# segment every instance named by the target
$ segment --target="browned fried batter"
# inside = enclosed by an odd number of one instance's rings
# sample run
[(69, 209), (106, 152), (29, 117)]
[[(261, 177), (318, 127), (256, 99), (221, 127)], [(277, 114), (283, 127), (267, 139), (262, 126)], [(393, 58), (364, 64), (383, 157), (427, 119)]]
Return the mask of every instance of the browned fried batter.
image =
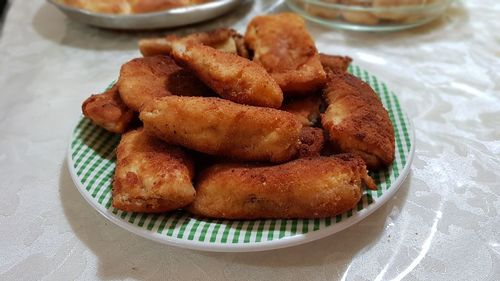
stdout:
[(171, 53), (172, 47), (172, 42), (168, 40), (168, 37), (163, 37), (159, 38), (153, 38), (143, 39), (139, 40), (139, 47), (141, 54), (145, 57), (161, 55), (168, 55)]
[(200, 216), (228, 219), (296, 218), (310, 218), (331, 217), (349, 210), (356, 206), (362, 195), (362, 186), (364, 182), (372, 188), (376, 188), (372, 179), (368, 176), (365, 164), (360, 157), (352, 155), (342, 155), (334, 157), (326, 157), (304, 158), (273, 166), (260, 166), (242, 163), (216, 164), (201, 172), (196, 184), (197, 195), (194, 201), (186, 210)]
[(320, 60), (323, 67), (326, 73), (341, 73), (346, 72), (349, 66), (352, 61), (352, 58), (345, 56), (331, 55), (320, 53)]
[(144, 126), (147, 131), (169, 143), (180, 145), (197, 151), (213, 155), (226, 156), (240, 160), (282, 162), (289, 160), (296, 155), (299, 142), (300, 132), (302, 125), (292, 114), (275, 109), (243, 105), (218, 98), (168, 96), (157, 100), (153, 103), (148, 104), (141, 112), (140, 119), (144, 122)]
[(328, 104), (327, 110), (322, 116), (322, 122), (323, 126), (328, 133), (330, 140), (336, 144), (344, 152), (355, 152), (362, 156), (369, 168), (374, 169), (381, 168), (390, 165), (394, 159), (395, 142), (394, 137), (394, 130), (387, 111), (383, 106), (379, 98), (370, 86), (351, 74), (345, 73), (339, 74), (329, 75), (329, 80), (326, 88), (324, 91), (324, 96)]
[(172, 58), (165, 56), (154, 56), (134, 59), (128, 62), (121, 67), (118, 83), (119, 90), (121, 97), (126, 105), (135, 111), (140, 111), (143, 106), (152, 100), (161, 97), (171, 95), (178, 95), (197, 96), (208, 95), (213, 92), (207, 87), (197, 78), (188, 71), (177, 65)]
[(86, 99), (82, 105), (82, 111), (85, 117), (89, 118), (95, 124), (111, 132), (120, 134), (125, 132), (128, 128), (134, 116), (134, 112), (126, 106), (121, 99), (118, 92), (118, 87), (115, 85), (110, 89), (100, 94), (94, 95)]
[(234, 53), (246, 58), (249, 57), (242, 35), (232, 29), (222, 28), (221, 28), (210, 31), (190, 34), (183, 37), (172, 35), (161, 38), (143, 39), (139, 41), (139, 48), (143, 56), (166, 55), (170, 55), (172, 51), (172, 45), (174, 41), (179, 40), (188, 43), (195, 43), (209, 46), (224, 52)]
[(250, 49), (254, 52), (253, 60), (263, 66), (271, 75), (274, 78), (285, 94), (311, 94), (323, 86), (326, 80), (326, 75), (321, 65), (319, 56), (313, 40), (306, 29), (304, 21), (300, 16), (290, 13), (283, 13), (274, 15), (258, 16), (252, 19), (247, 28), (245, 36), (245, 41)]
[(321, 98), (317, 95), (313, 95), (308, 97), (295, 98), (287, 100), (283, 103), (282, 110), (289, 112), (293, 114), (301, 121), (304, 126), (311, 126), (315, 124), (319, 117), (320, 113)]
[(192, 182), (194, 174), (193, 162), (181, 148), (169, 145), (149, 135), (142, 128), (124, 134), (117, 148), (117, 155), (116, 168), (113, 185), (113, 206), (124, 211), (156, 213), (174, 210), (185, 206), (194, 200), (195, 192)]
[(303, 127), (301, 131), (300, 140), (300, 144), (298, 150), (298, 158), (313, 157), (319, 156), (323, 148), (324, 142), (324, 136), (323, 129), (321, 128), (307, 127)]
[(235, 102), (243, 104), (275, 108), (279, 108), (283, 100), (283, 94), (280, 88), (262, 66), (232, 53), (223, 52), (208, 46), (197, 44), (186, 43), (182, 41), (175, 41), (173, 45), (173, 50), (172, 54), (174, 58), (184, 64), (204, 82), (218, 94), (222, 97)]

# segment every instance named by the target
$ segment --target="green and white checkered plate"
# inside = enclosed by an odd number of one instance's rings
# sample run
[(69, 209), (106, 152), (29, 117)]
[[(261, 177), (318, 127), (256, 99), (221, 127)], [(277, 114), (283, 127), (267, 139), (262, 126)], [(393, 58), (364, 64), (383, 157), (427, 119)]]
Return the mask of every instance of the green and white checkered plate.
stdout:
[(371, 85), (380, 97), (384, 105), (387, 109), (395, 131), (396, 150), (394, 163), (385, 170), (371, 174), (379, 188), (375, 191), (365, 190), (362, 199), (355, 209), (334, 217), (319, 219), (283, 219), (247, 221), (243, 220), (235, 221), (206, 219), (193, 216), (183, 211), (179, 211), (163, 214), (148, 214), (123, 212), (111, 206), (111, 190), (115, 164), (115, 150), (121, 136), (112, 134), (94, 125), (87, 118), (82, 118), (75, 129), (71, 141), (68, 158), (69, 168), (78, 189), (86, 200), (105, 217), (123, 228), (143, 237), (163, 243), (198, 250), (235, 252), (267, 250), (295, 245), (315, 240), (340, 231), (358, 222), (376, 210), (395, 194), (409, 172), (414, 152), (414, 134), (410, 122), (402, 111), (397, 97), (381, 82), (374, 76), (356, 66), (352, 66), (349, 71)]

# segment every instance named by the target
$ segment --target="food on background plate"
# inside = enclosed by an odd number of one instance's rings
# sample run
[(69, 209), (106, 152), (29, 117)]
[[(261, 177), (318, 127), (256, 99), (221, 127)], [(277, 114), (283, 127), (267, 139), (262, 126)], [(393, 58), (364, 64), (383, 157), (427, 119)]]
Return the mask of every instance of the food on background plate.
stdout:
[(123, 15), (156, 12), (176, 8), (190, 6), (210, 2), (209, 0), (59, 0), (58, 2), (72, 7), (86, 10), (97, 13), (112, 14), (118, 14)]
[(139, 112), (144, 105), (156, 98), (171, 95), (179, 95), (198, 96), (211, 95), (212, 91), (195, 76), (188, 71), (177, 65), (173, 59), (167, 56), (155, 56), (151, 57), (137, 58), (124, 64), (121, 68), (118, 83), (119, 94), (126, 105), (135, 111)]
[(154, 12), (171, 9), (189, 6), (206, 3), (207, 2), (212, 2), (209, 0), (127, 0), (130, 4), (132, 13), (145, 13)]
[(331, 142), (335, 144), (343, 152), (354, 152), (361, 155), (370, 169), (379, 169), (388, 166), (394, 159), (395, 142), (394, 137), (394, 130), (387, 111), (383, 106), (379, 98), (370, 86), (356, 77), (348, 73), (328, 75), (329, 80), (324, 91), (324, 97), (328, 105), (326, 111), (321, 118), (322, 124), (324, 128), (328, 133)]
[(82, 113), (95, 124), (111, 132), (120, 134), (125, 132), (128, 128), (134, 117), (134, 113), (122, 101), (118, 92), (118, 88), (116, 85), (100, 94), (94, 95), (86, 99), (82, 105)]
[(253, 51), (253, 60), (263, 66), (271, 75), (276, 81), (286, 95), (308, 95), (312, 93), (316, 90), (322, 88), (326, 80), (326, 75), (321, 65), (319, 56), (314, 41), (306, 29), (304, 20), (300, 16), (290, 13), (285, 13), (276, 15), (258, 16), (252, 19), (247, 28), (245, 35), (245, 41), (250, 49)]
[[(296, 5), (304, 12), (316, 19), (348, 26), (350, 23), (368, 26), (397, 26), (398, 23), (414, 23), (433, 15), (442, 8), (442, 4), (446, 2), (452, 2), (447, 0), (338, 0), (320, 1), (314, 4), (315, 1), (293, 0), (292, 2)], [(327, 2), (334, 5), (330, 5)]]
[(221, 28), (210, 31), (190, 34), (184, 37), (179, 37), (175, 35), (167, 36), (160, 38), (143, 39), (139, 41), (139, 48), (143, 56), (166, 55), (171, 55), (173, 42), (179, 40), (186, 43), (196, 43), (209, 46), (224, 52), (234, 53), (246, 58), (249, 57), (243, 38), (243, 36), (232, 29), (224, 28)]
[(234, 54), (220, 51), (209, 46), (178, 40), (173, 43), (172, 56), (182, 65), (184, 65), (196, 75), (221, 97), (238, 103), (250, 105), (275, 108), (279, 108), (283, 100), (283, 94), (280, 88), (269, 74), (262, 66), (247, 59)]
[[(419, 6), (429, 4), (436, 1), (432, 0), (373, 0), (373, 7), (376, 8), (398, 7), (411, 6)], [(374, 12), (373, 14), (380, 19), (385, 20), (402, 21), (412, 16), (407, 13), (403, 12), (398, 12), (396, 9), (396, 12), (390, 12), (386, 11), (382, 12)]]
[(376, 25), (379, 23), (379, 19), (376, 16), (369, 12), (359, 11), (342, 11), (341, 14), (344, 19), (349, 22), (354, 23), (366, 25)]
[(367, 184), (370, 188), (375, 188), (373, 180), (368, 176), (365, 164), (359, 156), (351, 155), (339, 155), (334, 157), (326, 157), (304, 158), (274, 166), (239, 163), (216, 164), (201, 172), (196, 185), (197, 193), (195, 200), (187, 209), (194, 214), (212, 218), (235, 219), (283, 218), (314, 218), (334, 216), (349, 210), (356, 206), (362, 195), (362, 185)]
[(194, 199), (196, 193), (192, 181), (194, 174), (194, 163), (188, 154), (181, 148), (167, 144), (147, 134), (144, 128), (126, 132), (122, 137), (117, 149), (116, 169), (113, 184), (113, 199), (112, 203), (114, 207), (122, 210), (136, 212), (165, 212), (181, 208), (191, 203)]
[(127, 0), (59, 0), (58, 2), (72, 7), (86, 10), (97, 13), (114, 14), (127, 14), (131, 12), (130, 5)]
[(300, 132), (302, 125), (293, 114), (275, 109), (243, 105), (219, 98), (209, 97), (187, 97), (169, 96), (157, 100), (153, 103), (148, 104), (141, 112), (140, 117), (144, 124), (145, 129), (150, 133), (167, 142), (208, 154), (224, 156), (240, 160), (282, 162), (289, 160), (296, 156), (299, 143)]
[[(149, 212), (162, 212), (182, 208), (202, 216), (231, 219), (284, 218), (315, 218), (335, 215), (353, 208), (360, 199), (363, 185), (375, 190), (374, 181), (368, 176), (366, 168), (377, 169), (390, 165), (394, 157), (394, 132), (387, 113), (376, 94), (367, 84), (345, 72), (352, 59), (348, 57), (319, 54), (301, 19), (292, 14), (279, 14), (254, 18), (244, 39), (232, 29), (220, 29), (179, 37), (174, 35), (141, 41), (140, 48), (145, 57), (132, 60), (122, 66), (117, 84), (111, 91), (87, 100), (83, 106), (84, 114), (96, 124), (122, 134), (128, 126), (116, 126), (120, 120), (118, 112), (125, 112), (133, 116), (132, 110), (138, 112), (144, 127), (124, 134), (118, 148), (113, 190), (113, 206), (124, 211)], [(194, 164), (205, 171), (194, 178)], [(318, 118), (325, 99), (328, 106), (325, 113)], [(294, 94), (284, 99), (281, 87)], [(255, 55), (251, 57), (245, 46), (250, 46)], [(339, 151), (353, 153), (336, 155)], [(274, 33), (273, 28), (284, 32)], [(196, 163), (190, 158), (195, 155)], [(332, 144), (338, 150), (331, 150)]]

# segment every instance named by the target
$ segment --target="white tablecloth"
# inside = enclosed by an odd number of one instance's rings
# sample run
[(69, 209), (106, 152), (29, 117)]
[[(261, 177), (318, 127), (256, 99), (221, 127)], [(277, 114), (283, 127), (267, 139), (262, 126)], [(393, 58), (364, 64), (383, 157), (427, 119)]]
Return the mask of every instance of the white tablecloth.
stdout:
[[(212, 253), (192, 251), (158, 244), (133, 235), (110, 223), (89, 206), (79, 194), (70, 178), (65, 160), (69, 137), (80, 114), (80, 103), (92, 93), (96, 93), (116, 78), (121, 64), (138, 55), (136, 39), (154, 33), (132, 33), (100, 30), (69, 21), (57, 10), (43, 1), (17, 1), (13, 2), (6, 18), (0, 42), (0, 280), (82, 280), (107, 279), (180, 280), (500, 280), (500, 3), (495, 0), (468, 1), (454, 6), (441, 19), (420, 28), (396, 33), (358, 33), (333, 30), (310, 24), (310, 29), (321, 51), (352, 56), (356, 63), (384, 80), (399, 97), (416, 129), (416, 155), (410, 175), (396, 195), (384, 206), (359, 224), (328, 238), (292, 248), (258, 253)], [(275, 9), (285, 9), (282, 4), (271, 1), (248, 1), (233, 14), (218, 20), (180, 30), (184, 32), (221, 26), (232, 26), (241, 31), (253, 15)]]

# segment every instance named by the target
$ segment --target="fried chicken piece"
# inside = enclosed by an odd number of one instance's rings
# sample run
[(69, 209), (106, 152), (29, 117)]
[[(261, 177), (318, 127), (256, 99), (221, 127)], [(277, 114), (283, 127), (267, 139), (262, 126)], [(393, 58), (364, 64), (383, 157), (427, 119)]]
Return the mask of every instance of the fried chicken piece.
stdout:
[(186, 43), (196, 43), (212, 47), (221, 51), (238, 54), (238, 55), (246, 58), (250, 57), (246, 48), (242, 35), (232, 29), (221, 28), (210, 31), (190, 34), (184, 37), (180, 37), (172, 35), (161, 38), (143, 39), (139, 41), (139, 48), (143, 56), (166, 55), (170, 55), (172, 51), (172, 45), (175, 40), (180, 40)]
[(194, 43), (179, 41), (173, 42), (173, 49), (172, 54), (175, 59), (185, 65), (221, 97), (238, 103), (250, 105), (275, 108), (279, 108), (283, 100), (283, 94), (280, 88), (263, 67), (251, 61), (234, 54), (220, 51), (211, 47)]
[(188, 211), (196, 215), (213, 218), (224, 219), (308, 218), (332, 217), (354, 208), (361, 198), (363, 182), (372, 188), (376, 188), (372, 179), (368, 176), (365, 164), (360, 157), (352, 155), (341, 155), (334, 157), (304, 158), (273, 166), (261, 166), (243, 163), (230, 163), (213, 165), (201, 173), (196, 184), (197, 195), (193, 203), (187, 207)]
[(245, 36), (245, 41), (247, 45), (254, 53), (253, 61), (262, 65), (271, 75), (281, 88), (286, 95), (293, 95), (300, 94), (305, 95), (313, 93), (324, 85), (326, 80), (326, 75), (321, 65), (319, 56), (313, 40), (306, 29), (304, 20), (300, 16), (290, 13), (284, 13), (280, 14), (254, 17), (247, 28)]
[(206, 154), (224, 156), (240, 160), (282, 162), (287, 161), (296, 156), (299, 143), (300, 132), (302, 125), (292, 114), (275, 109), (243, 105), (218, 98), (167, 96), (149, 104), (141, 111), (140, 118), (143, 122), (145, 128), (148, 132), (169, 143), (183, 146)]
[(323, 67), (326, 73), (342, 73), (347, 71), (349, 66), (353, 59), (347, 56), (343, 56), (331, 55), (320, 53), (320, 60)]
[(171, 211), (186, 206), (194, 200), (195, 192), (192, 182), (194, 174), (194, 165), (192, 160), (181, 148), (169, 145), (147, 134), (144, 129), (140, 128), (129, 132), (123, 135), (117, 149), (117, 159), (112, 191), (113, 199), (112, 203), (115, 208), (126, 211), (154, 213)]
[(126, 105), (135, 111), (139, 112), (144, 105), (157, 98), (170, 95), (178, 95), (197, 96), (208, 95), (213, 92), (207, 87), (201, 81), (188, 71), (177, 65), (172, 58), (165, 56), (153, 56), (155, 57), (136, 58), (122, 65), (118, 84), (120, 95)]
[(139, 45), (139, 49), (142, 55), (145, 57), (161, 55), (170, 55), (170, 54), (172, 50), (172, 43), (168, 38), (170, 37), (162, 37), (160, 38), (154, 38), (140, 39), (138, 45)]
[(128, 128), (134, 116), (134, 112), (126, 106), (121, 99), (118, 92), (118, 88), (115, 84), (112, 88), (100, 94), (94, 95), (86, 99), (82, 105), (82, 113), (95, 124), (111, 132), (120, 134), (125, 132)]
[(324, 133), (322, 128), (307, 127), (303, 127), (301, 131), (300, 138), (300, 142), (298, 150), (298, 158), (315, 157), (319, 156), (323, 148), (324, 142)]
[(370, 86), (356, 77), (348, 73), (329, 75), (329, 80), (327, 86), (324, 91), (324, 96), (328, 104), (327, 110), (322, 116), (322, 125), (329, 135), (330, 140), (339, 147), (342, 152), (353, 152), (361, 155), (370, 169), (378, 169), (389, 165), (393, 162), (395, 149), (394, 130), (387, 111), (383, 106), (379, 98)]
[(316, 95), (303, 98), (296, 98), (285, 101), (281, 109), (285, 111), (289, 112), (295, 115), (301, 121), (304, 126), (313, 126), (319, 118), (320, 112), (321, 98)]

